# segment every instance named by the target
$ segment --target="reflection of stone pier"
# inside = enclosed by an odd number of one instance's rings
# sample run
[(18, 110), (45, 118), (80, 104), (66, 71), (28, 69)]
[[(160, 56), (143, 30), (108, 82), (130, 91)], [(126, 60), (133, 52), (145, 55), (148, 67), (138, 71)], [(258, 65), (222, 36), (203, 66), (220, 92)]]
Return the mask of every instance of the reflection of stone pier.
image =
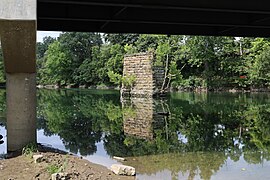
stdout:
[(147, 99), (143, 98), (133, 98), (131, 99), (122, 101), (123, 111), (124, 126), (124, 130), (125, 134), (135, 136), (144, 139), (153, 139), (153, 110), (153, 99), (151, 98)]
[(153, 131), (156, 126), (164, 123), (164, 118), (162, 115), (158, 115), (157, 112), (157, 106), (153, 98), (132, 98), (130, 99), (122, 99), (123, 116), (124, 124), (124, 131), (126, 135), (134, 136), (139, 138), (144, 139), (152, 140), (154, 137), (154, 131)]

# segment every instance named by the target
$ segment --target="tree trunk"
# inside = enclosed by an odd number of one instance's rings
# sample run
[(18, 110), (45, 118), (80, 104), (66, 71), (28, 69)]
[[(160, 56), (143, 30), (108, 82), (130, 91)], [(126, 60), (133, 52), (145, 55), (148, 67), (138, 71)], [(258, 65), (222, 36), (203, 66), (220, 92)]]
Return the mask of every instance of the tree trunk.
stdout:
[(168, 63), (169, 59), (168, 54), (166, 56), (167, 58), (166, 59), (165, 72), (163, 82), (161, 89), (161, 92), (164, 92), (165, 88), (165, 86), (167, 78), (168, 72), (168, 67), (169, 61)]

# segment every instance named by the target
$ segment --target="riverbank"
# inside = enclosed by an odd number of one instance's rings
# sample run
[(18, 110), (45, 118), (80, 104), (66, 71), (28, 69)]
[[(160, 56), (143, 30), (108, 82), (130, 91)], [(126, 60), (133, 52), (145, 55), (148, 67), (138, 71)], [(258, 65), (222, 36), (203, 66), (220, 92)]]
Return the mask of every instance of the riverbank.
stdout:
[(73, 88), (77, 89), (75, 88), (82, 89), (93, 89), (108, 90), (119, 90), (121, 89), (117, 86), (109, 86), (102, 84), (103, 85), (87, 86), (83, 85), (81, 86), (75, 86), (69, 85), (65, 86), (51, 85), (37, 85), (37, 88), (42, 89), (69, 89)]
[(68, 154), (63, 154), (51, 152), (40, 152), (35, 154), (42, 155), (42, 159), (41, 157), (37, 164), (31, 156), (27, 156), (23, 155), (19, 156), (13, 158), (0, 160), (0, 168), (1, 180), (29, 179), (42, 180), (46, 180), (51, 179), (53, 173), (59, 172), (63, 173), (66, 179), (86, 180), (88, 179), (99, 180), (97, 179), (106, 180), (133, 180), (136, 178), (134, 177), (114, 175), (110, 170), (103, 166), (96, 164), (90, 162), (86, 160), (76, 156)]
[(170, 88), (170, 92), (199, 92), (197, 93), (206, 92), (229, 92), (233, 93), (240, 92), (270, 92), (270, 88), (252, 87), (248, 88), (232, 87), (225, 87), (211, 88), (197, 87), (193, 87), (187, 88), (179, 87), (177, 88)]
[[(229, 92), (233, 93), (250, 92), (255, 92), (253, 93), (262, 92), (270, 92), (270, 88), (258, 88), (254, 87), (248, 88), (241, 88), (229, 87), (211, 88), (197, 87), (193, 87), (187, 88), (180, 87), (176, 88), (171, 88), (167, 91), (164, 91), (169, 93), (172, 92), (195, 92), (199, 93), (212, 92)], [(55, 85), (38, 85), (37, 88), (42, 89), (69, 89), (73, 88), (78, 89), (83, 89), (102, 90), (120, 90), (122, 89), (118, 86), (108, 86), (104, 85), (92, 86), (86, 87), (88, 86), (69, 86), (71, 85), (65, 86), (60, 86), (62, 87)]]

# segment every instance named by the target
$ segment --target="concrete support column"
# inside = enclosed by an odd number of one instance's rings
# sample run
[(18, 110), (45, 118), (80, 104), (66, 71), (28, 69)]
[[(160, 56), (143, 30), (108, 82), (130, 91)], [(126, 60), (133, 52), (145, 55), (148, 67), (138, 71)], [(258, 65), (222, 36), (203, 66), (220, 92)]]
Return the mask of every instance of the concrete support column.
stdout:
[(0, 35), (3, 52), (7, 83), (7, 141), (7, 151), (15, 151), (20, 150), (29, 143), (36, 143), (36, 67), (36, 18), (37, 0), (0, 0)]
[(6, 74), (7, 82), (7, 115), (7, 141), (8, 151), (15, 151), (20, 149), (29, 143), (36, 143), (36, 104), (37, 106), (36, 99), (36, 73), (18, 73), (12, 74), (8, 73)]

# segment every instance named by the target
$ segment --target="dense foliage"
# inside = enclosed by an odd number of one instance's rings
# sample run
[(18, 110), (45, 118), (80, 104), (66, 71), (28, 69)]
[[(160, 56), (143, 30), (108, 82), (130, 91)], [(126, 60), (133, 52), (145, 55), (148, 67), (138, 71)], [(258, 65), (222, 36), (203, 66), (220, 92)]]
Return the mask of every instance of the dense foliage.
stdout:
[[(119, 85), (121, 82), (124, 55), (139, 52), (151, 52), (155, 54), (155, 60), (154, 65), (160, 66), (161, 65), (165, 66), (168, 61), (168, 77), (171, 87), (185, 89), (205, 88), (212, 89), (235, 88), (245, 89), (254, 88), (265, 88), (269, 87), (270, 79), (269, 69), (270, 65), (269, 51), (270, 47), (270, 39), (266, 38), (244, 38), (222, 37), (200, 36), (179, 36), (135, 34), (108, 34), (92, 33), (64, 32), (56, 39), (49, 37), (45, 37), (42, 42), (37, 43), (37, 53), (38, 83), (43, 85), (50, 84), (57, 84), (61, 86), (70, 85), (76, 87), (83, 85), (87, 86), (98, 85)], [(0, 70), (3, 69), (2, 53), (0, 49)], [(4, 82), (4, 73), (0, 73), (0, 81)]]

